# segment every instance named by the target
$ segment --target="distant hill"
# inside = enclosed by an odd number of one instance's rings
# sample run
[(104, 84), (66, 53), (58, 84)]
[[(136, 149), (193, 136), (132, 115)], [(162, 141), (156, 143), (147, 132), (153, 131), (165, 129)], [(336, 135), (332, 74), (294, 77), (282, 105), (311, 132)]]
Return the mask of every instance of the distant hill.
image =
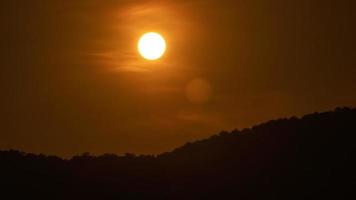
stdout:
[(52, 156), (28, 154), (12, 150), (0, 152), (0, 196), (10, 195), (11, 199), (166, 199), (295, 199), (355, 199), (356, 195), (355, 157), (356, 109), (344, 108), (339, 108), (331, 112), (315, 113), (299, 118), (294, 117), (286, 119), (273, 120), (248, 129), (223, 132), (206, 139), (187, 144), (172, 151), (155, 156), (143, 155), (139, 156), (128, 154), (121, 156), (110, 154), (94, 157), (87, 153), (67, 160)]

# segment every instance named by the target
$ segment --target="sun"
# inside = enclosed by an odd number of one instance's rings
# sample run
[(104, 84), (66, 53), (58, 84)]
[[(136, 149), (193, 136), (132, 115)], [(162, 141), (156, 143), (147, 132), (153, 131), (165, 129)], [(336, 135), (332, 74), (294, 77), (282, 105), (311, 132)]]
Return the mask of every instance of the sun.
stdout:
[(155, 32), (150, 32), (143, 35), (142, 35), (138, 42), (138, 50), (139, 52), (142, 57), (148, 60), (156, 60), (162, 57), (166, 50), (166, 42), (164, 38), (159, 34)]

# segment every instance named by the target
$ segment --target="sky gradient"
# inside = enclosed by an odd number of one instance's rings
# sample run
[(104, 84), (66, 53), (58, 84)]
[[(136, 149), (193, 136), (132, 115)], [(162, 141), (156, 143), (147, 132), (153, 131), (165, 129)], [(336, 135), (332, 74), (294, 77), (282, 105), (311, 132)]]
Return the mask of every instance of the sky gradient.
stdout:
[[(79, 0), (73, 1), (51, 0), (7, 0), (0, 3), (1, 23), (0, 42), (1, 63), (0, 84), (1, 94), (0, 107), (1, 111), (0, 149), (18, 149), (30, 152), (52, 154), (67, 157), (84, 152), (99, 154), (110, 152), (121, 154), (126, 152), (152, 154), (168, 151), (186, 142), (210, 136), (223, 130), (240, 129), (271, 119), (333, 109), (338, 106), (356, 106), (356, 66), (355, 35), (356, 3), (352, 0), (333, 1), (329, 0), (263, 0), (190, 0), (151, 0)], [(156, 61), (145, 61), (138, 53), (136, 47), (139, 36), (150, 31), (160, 32), (167, 40), (167, 51), (163, 58)]]

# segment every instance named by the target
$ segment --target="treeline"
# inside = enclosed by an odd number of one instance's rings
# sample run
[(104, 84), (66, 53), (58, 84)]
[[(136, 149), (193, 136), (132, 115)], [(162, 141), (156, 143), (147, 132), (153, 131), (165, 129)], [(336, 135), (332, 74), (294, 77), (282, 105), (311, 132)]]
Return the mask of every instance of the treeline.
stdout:
[(88, 152), (67, 160), (52, 156), (29, 154), (13, 150), (7, 151), (0, 151), (0, 190), (2, 195), (10, 195), (14, 199), (34, 198), (39, 199), (266, 199), (354, 199), (355, 177), (354, 166), (355, 154), (356, 109), (346, 108), (339, 108), (331, 112), (315, 113), (299, 118), (295, 117), (270, 121), (266, 123), (247, 129), (224, 132), (206, 139), (187, 144), (172, 151), (158, 155), (138, 155), (128, 154), (120, 156), (112, 154), (106, 154), (99, 156), (91, 156)]

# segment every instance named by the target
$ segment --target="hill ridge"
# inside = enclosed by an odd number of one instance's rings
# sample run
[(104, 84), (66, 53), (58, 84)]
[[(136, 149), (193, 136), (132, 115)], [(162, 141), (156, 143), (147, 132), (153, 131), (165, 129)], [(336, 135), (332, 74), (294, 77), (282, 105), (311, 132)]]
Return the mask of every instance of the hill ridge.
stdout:
[(339, 108), (333, 111), (309, 114), (300, 118), (294, 117), (272, 120), (246, 129), (220, 133), (205, 139), (186, 144), (172, 151), (155, 156), (151, 155), (138, 155), (128, 154), (121, 156), (113, 154), (106, 154), (99, 156), (92, 156), (87, 153), (66, 160), (55, 156), (28, 154), (14, 150), (6, 151), (0, 151), (0, 187), (4, 193), (8, 193), (16, 199), (27, 197), (35, 197), (39, 199), (91, 199), (225, 199), (232, 197), (239, 199), (259, 199), (263, 198), (282, 199), (343, 199), (350, 196), (355, 196), (353, 190), (355, 177), (354, 168), (355, 152), (354, 135), (356, 131), (356, 108)]

